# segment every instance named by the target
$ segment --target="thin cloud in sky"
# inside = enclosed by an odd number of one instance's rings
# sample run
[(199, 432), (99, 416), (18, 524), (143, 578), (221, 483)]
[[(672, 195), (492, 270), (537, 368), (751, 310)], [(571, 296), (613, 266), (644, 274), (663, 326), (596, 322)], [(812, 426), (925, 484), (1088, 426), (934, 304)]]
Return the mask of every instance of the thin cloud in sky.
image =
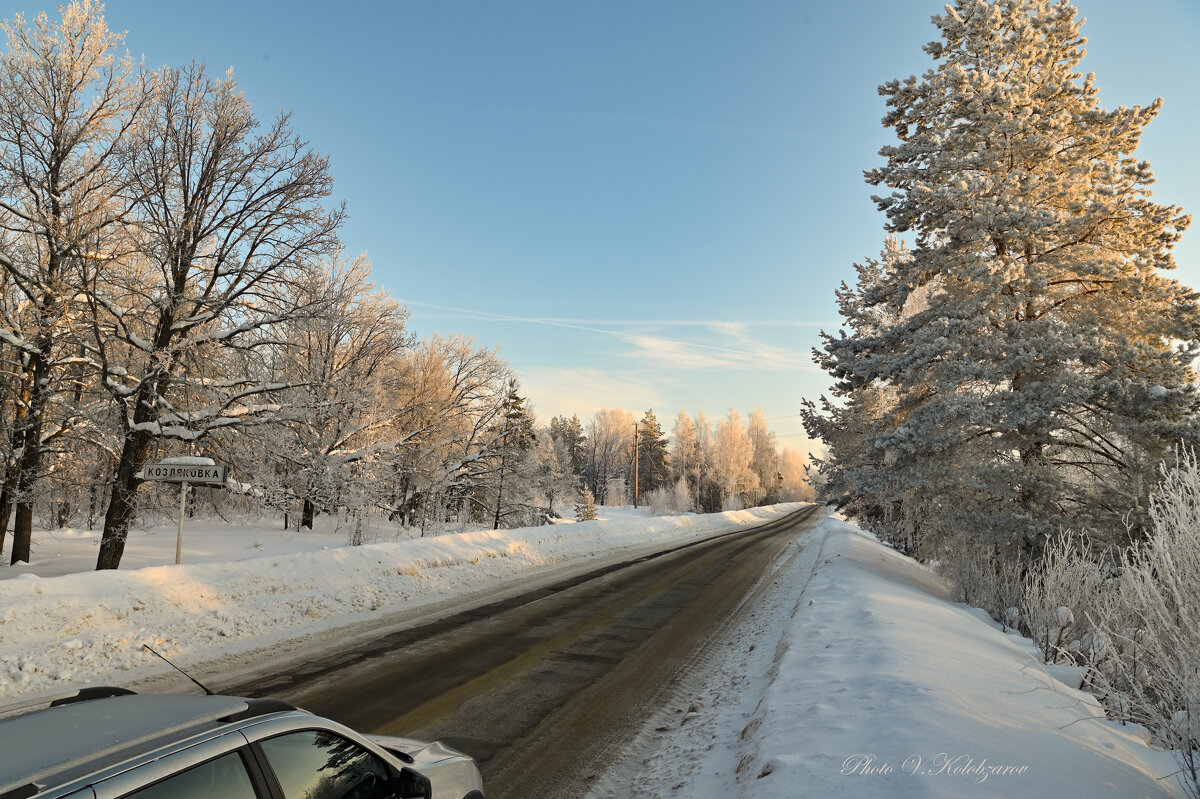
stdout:
[(529, 318), (508, 316), (487, 312), (402, 300), (403, 304), (449, 311), (445, 316), (437, 316), (433, 318), (457, 318), (462, 314), (485, 317), (498, 322), (523, 323), (532, 322), (569, 327), (590, 326), (635, 327), (695, 327), (712, 328), (716, 325), (731, 325), (749, 328), (782, 327), (835, 329), (845, 323), (834, 320), (823, 321), (768, 319), (757, 319), (745, 321), (666, 319), (622, 319), (545, 317)]
[(737, 349), (726, 347), (699, 349), (702, 345), (654, 336), (636, 336), (631, 339), (637, 348), (626, 356), (650, 361), (658, 368), (693, 369), (755, 369), (761, 371), (791, 371), (808, 368), (811, 364), (799, 360), (789, 353), (743, 338), (739, 339), (743, 348)]
[(713, 331), (739, 346), (726, 346), (605, 328), (597, 325), (609, 324), (627, 327), (658, 327), (676, 324), (669, 322), (641, 322), (625, 320), (608, 322), (590, 321), (586, 324), (554, 318), (524, 317), (422, 302), (402, 300), (406, 305), (439, 310), (495, 321), (541, 325), (575, 330), (617, 338), (634, 345), (634, 350), (623, 355), (649, 360), (658, 368), (692, 369), (705, 368), (782, 370), (787, 369), (815, 370), (808, 356), (801, 356), (757, 341), (748, 334), (751, 327), (763, 323), (716, 320), (686, 323)]
[(736, 338), (745, 338), (747, 334), (747, 326), (745, 323), (726, 321), (714, 321), (709, 324), (715, 331), (723, 335)]

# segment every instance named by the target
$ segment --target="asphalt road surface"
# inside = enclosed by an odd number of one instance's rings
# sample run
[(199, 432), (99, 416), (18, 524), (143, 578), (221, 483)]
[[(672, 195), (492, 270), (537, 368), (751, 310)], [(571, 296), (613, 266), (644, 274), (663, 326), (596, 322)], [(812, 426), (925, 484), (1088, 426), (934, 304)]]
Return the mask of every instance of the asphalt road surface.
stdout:
[(365, 646), (332, 653), (280, 675), (233, 688), (227, 693), (276, 696), (362, 731), (445, 742), (475, 757), (482, 771), (488, 799), (518, 799), (580, 796), (669, 692), (713, 634), (749, 606), (782, 553), (823, 516), (816, 506), (754, 529), (712, 539), (609, 568), (415, 628), (384, 636)]

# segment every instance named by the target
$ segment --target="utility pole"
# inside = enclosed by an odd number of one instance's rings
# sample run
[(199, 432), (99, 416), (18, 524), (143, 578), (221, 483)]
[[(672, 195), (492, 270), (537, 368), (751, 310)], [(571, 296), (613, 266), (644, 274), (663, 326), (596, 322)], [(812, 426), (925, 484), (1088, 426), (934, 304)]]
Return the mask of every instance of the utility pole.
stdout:
[(634, 448), (635, 462), (634, 485), (634, 508), (638, 508), (638, 485), (639, 479), (638, 475), (639, 469), (638, 425), (635, 421), (634, 428)]

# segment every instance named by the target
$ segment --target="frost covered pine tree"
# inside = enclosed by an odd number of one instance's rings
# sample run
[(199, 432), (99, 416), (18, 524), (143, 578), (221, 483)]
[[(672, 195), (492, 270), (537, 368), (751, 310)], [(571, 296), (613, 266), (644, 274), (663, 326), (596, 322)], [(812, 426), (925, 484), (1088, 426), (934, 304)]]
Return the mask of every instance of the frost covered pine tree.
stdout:
[(887, 163), (865, 173), (869, 183), (891, 191), (875, 198), (891, 232), (912, 235), (912, 258), (860, 293), (861, 310), (886, 307), (892, 317), (874, 331), (826, 344), (850, 390), (887, 388), (896, 396), (889, 423), (871, 432), (864, 455), (889, 467), (898, 497), (914, 486), (938, 485), (937, 500), (924, 507), (931, 536), (966, 529), (997, 545), (1031, 548), (1043, 533), (1064, 526), (1087, 526), (1099, 537), (1119, 535), (1121, 514), (1146, 502), (1151, 467), (1175, 441), (1195, 441), (1197, 401), (1190, 364), (1197, 354), (1198, 313), (1193, 292), (1161, 273), (1174, 267), (1172, 249), (1190, 220), (1180, 208), (1151, 201), (1151, 165), (1134, 157), (1142, 130), (1162, 104), (1101, 109), (1092, 76), (1075, 72), (1084, 52), (1076, 11), (1069, 3), (1044, 0), (956, 0), (933, 20), (942, 38), (924, 47), (937, 65), (923, 75), (881, 85), (890, 110), (883, 120), (900, 141), (879, 151)]
[[(876, 435), (895, 424), (895, 391), (881, 380), (857, 381), (859, 350), (857, 342), (872, 339), (901, 320), (905, 312), (892, 309), (885, 304), (868, 306), (863, 299), (887, 277), (892, 277), (911, 260), (911, 252), (902, 240), (889, 234), (878, 259), (869, 258), (854, 265), (858, 278), (853, 288), (844, 282), (835, 293), (840, 313), (851, 332), (823, 333), (824, 349), (814, 351), (816, 362), (838, 379), (831, 391), (837, 402), (823, 396), (818, 403), (804, 399), (800, 413), (808, 435), (824, 443), (825, 451), (812, 459), (825, 498), (903, 552), (912, 553), (919, 538), (926, 505), (934, 502), (933, 496), (941, 487), (940, 482), (904, 484), (898, 481), (894, 465), (886, 463), (883, 452), (871, 447)], [(910, 299), (910, 310), (921, 303)]]
[(670, 476), (667, 441), (652, 409), (649, 409), (638, 424), (638, 433), (636, 445), (639, 464), (637, 478), (639, 495), (646, 496), (669, 483)]
[(575, 506), (576, 518), (577, 521), (589, 521), (597, 519), (597, 510), (594, 497), (590, 489), (585, 486), (581, 490), (579, 498)]

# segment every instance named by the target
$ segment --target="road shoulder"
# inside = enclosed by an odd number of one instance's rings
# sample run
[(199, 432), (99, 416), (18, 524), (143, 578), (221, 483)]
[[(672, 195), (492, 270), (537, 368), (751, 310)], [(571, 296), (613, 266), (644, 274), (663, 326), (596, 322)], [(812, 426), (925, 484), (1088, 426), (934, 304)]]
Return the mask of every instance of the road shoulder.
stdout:
[(741, 608), (723, 629), (713, 631), (705, 646), (696, 653), (667, 696), (667, 701), (649, 718), (624, 752), (605, 773), (598, 775), (588, 795), (589, 799), (628, 795), (646, 797), (723, 797), (736, 795), (739, 775), (748, 767), (746, 727), (752, 722), (792, 618), (800, 607), (806, 586), (819, 562), (825, 533), (823, 525), (817, 525), (800, 536), (776, 562)]
[(847, 523), (831, 517), (806, 537), (804, 553), (783, 564), (763, 600), (742, 621), (638, 738), (635, 746), (598, 781), (591, 796), (792, 799), (802, 785), (804, 795), (851, 797), (899, 796), (1088, 799), (1092, 797), (1181, 797), (1170, 754), (1149, 748), (1144, 729), (1108, 722), (1095, 699), (1051, 677), (1030, 641), (1003, 630), (979, 610), (953, 602), (938, 576)]

